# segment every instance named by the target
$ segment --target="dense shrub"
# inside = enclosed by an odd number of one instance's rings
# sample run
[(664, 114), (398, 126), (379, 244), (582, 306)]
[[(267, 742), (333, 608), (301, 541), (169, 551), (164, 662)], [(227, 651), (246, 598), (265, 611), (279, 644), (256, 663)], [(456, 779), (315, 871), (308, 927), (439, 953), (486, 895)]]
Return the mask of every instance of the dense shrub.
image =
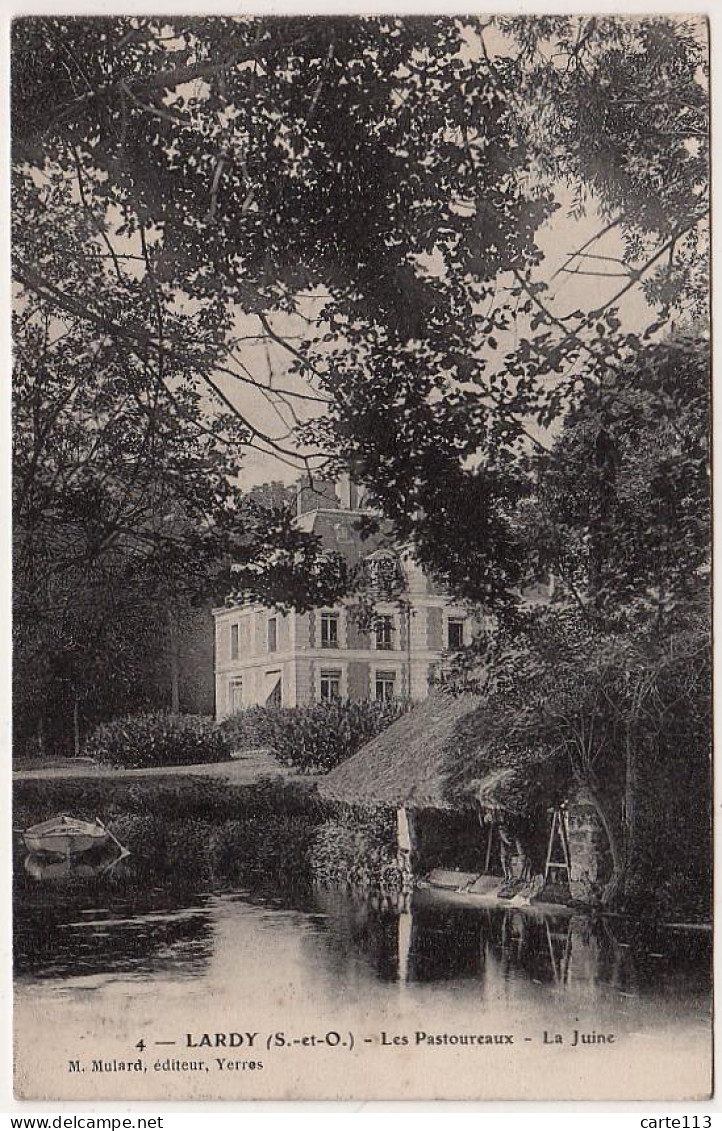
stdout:
[[(171, 775), (145, 778), (83, 779), (80, 792), (77, 779), (15, 781), (13, 823), (21, 829), (60, 811), (87, 819), (99, 816), (131, 854), (120, 866), (104, 875), (103, 882), (118, 888), (142, 893), (159, 889), (203, 892), (241, 886), (256, 891), (303, 891), (311, 882), (308, 858), (313, 834), (328, 813), (311, 782), (287, 782), (267, 778), (254, 785), (238, 786), (208, 778)], [(30, 882), (22, 871), (22, 845), (17, 837), (16, 882)]]
[(164, 820), (197, 819), (218, 823), (244, 814), (265, 818), (279, 812), (307, 816), (317, 825), (327, 814), (327, 807), (318, 798), (312, 781), (287, 781), (268, 778), (251, 785), (241, 785), (213, 778), (170, 774), (139, 778), (119, 775), (113, 778), (96, 777), (16, 780), (13, 784), (13, 826), (25, 828), (58, 813), (66, 812), (82, 819), (93, 820), (97, 815), (107, 824), (126, 814), (146, 815)]
[(84, 749), (84, 754), (101, 762), (120, 767), (129, 768), (182, 765), (224, 761), (230, 759), (230, 746), (224, 734), (206, 716), (184, 715), (158, 712), (125, 717), (100, 725), (89, 738)]
[(334, 700), (334, 701), (290, 708), (255, 707), (234, 715), (221, 725), (231, 744), (245, 743), (247, 748), (254, 746), (271, 746), (280, 761), (303, 772), (327, 772), (354, 754), (366, 743), (387, 727), (408, 709), (409, 702), (397, 700), (385, 703), (368, 700)]
[(346, 811), (325, 821), (316, 831), (309, 857), (311, 872), (315, 881), (323, 883), (349, 883), (373, 887), (380, 886), (387, 882), (390, 870), (395, 870), (396, 847), (395, 826), (392, 814), (383, 808)]
[(309, 887), (311, 881), (308, 858), (315, 827), (309, 815), (278, 812), (265, 817), (250, 816), (228, 821), (213, 827), (207, 849), (210, 868), (217, 883), (221, 885), (246, 886), (256, 890), (269, 889), (277, 893), (281, 889)]
[(272, 745), (274, 729), (274, 717), (279, 713), (279, 708), (260, 706), (254, 706), (239, 711), (227, 718), (220, 724), (220, 728), (230, 744), (232, 750), (244, 751), (268, 747)]

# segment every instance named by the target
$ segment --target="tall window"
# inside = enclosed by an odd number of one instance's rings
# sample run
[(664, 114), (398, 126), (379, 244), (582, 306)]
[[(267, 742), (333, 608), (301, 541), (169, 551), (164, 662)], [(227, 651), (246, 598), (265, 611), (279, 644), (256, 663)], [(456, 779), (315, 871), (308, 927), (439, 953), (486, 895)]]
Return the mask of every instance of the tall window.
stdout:
[(393, 618), (389, 615), (382, 615), (376, 618), (375, 625), (375, 634), (376, 648), (379, 650), (393, 650)]
[(396, 676), (394, 672), (387, 672), (377, 671), (375, 679), (375, 697), (377, 701), (387, 702), (394, 699), (395, 695)]
[(338, 648), (339, 644), (339, 618), (338, 614), (332, 613), (321, 613), (321, 648)]
[(233, 714), (241, 710), (243, 706), (243, 682), (241, 678), (233, 678), (229, 684), (229, 711)]
[(448, 619), (448, 649), (458, 651), (464, 647), (464, 618), (453, 617)]
[(277, 649), (277, 618), (273, 617), (268, 619), (267, 632), (268, 652), (275, 652)]
[(282, 678), (280, 672), (266, 672), (266, 695), (265, 702), (267, 706), (274, 707), (281, 707), (282, 703)]
[(328, 701), (340, 699), (341, 672), (338, 670), (322, 670), (320, 674), (320, 695), (321, 701)]
[(230, 626), (230, 649), (231, 659), (235, 660), (239, 658), (239, 624), (235, 623)]

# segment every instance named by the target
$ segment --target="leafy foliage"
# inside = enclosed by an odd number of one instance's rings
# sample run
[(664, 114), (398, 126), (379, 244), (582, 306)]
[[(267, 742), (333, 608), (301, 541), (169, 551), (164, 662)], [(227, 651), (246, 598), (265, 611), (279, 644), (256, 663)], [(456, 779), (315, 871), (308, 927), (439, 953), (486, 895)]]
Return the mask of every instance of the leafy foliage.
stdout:
[(562, 434), (550, 452), (537, 455), (530, 465), (538, 487), (525, 509), (526, 539), (532, 551), (532, 570), (554, 574), (559, 590), (600, 627), (624, 629), (656, 622), (659, 629), (678, 610), (706, 593), (708, 582), (711, 512), (709, 468), (709, 353), (707, 341), (696, 334), (676, 337), (644, 346), (636, 342), (623, 371), (610, 370), (589, 387), (586, 397), (567, 417)]
[(325, 821), (315, 832), (309, 856), (310, 868), (315, 882), (326, 884), (356, 884), (368, 887), (376, 887), (387, 881), (395, 869), (396, 846), (396, 833), (393, 815), (387, 810), (380, 809), (376, 811), (365, 809), (361, 811), (345, 808), (342, 813)]
[[(71, 811), (92, 821), (98, 814), (131, 853), (124, 865), (110, 874), (107, 882), (144, 892), (150, 886), (199, 891), (242, 886), (271, 892), (302, 890), (310, 884), (309, 852), (315, 832), (327, 814), (309, 788), (269, 779), (250, 787), (209, 779), (155, 776), (141, 780), (100, 780), (89, 777), (83, 780), (82, 798), (78, 794), (77, 779), (29, 780), (14, 783), (14, 821), (23, 829), (55, 812)], [(17, 868), (16, 877), (23, 877), (23, 868)]]
[[(512, 603), (525, 563), (513, 518), (529, 487), (522, 456), (530, 441), (577, 405), (600, 370), (623, 370), (640, 345), (623, 336), (621, 307), (627, 295), (646, 286), (651, 334), (676, 313), (705, 317), (707, 205), (707, 65), (704, 27), (699, 21), (576, 17), (480, 20), (447, 18), (119, 19), (27, 19), (14, 23), (15, 271), (19, 287), (51, 317), (76, 320), (84, 334), (128, 355), (161, 413), (209, 426), (217, 443), (259, 445), (292, 459), (299, 437), (313, 458), (352, 466), (401, 539), (414, 538), (420, 561), (463, 595), (489, 604)], [(583, 309), (561, 312), (544, 274), (542, 228), (572, 193), (575, 212), (600, 212), (604, 227), (559, 269), (581, 275), (608, 270), (620, 285)], [(277, 597), (284, 586), (300, 598), (310, 550), (273, 507), (228, 548), (241, 566), (237, 587)], [(259, 385), (270, 398), (286, 397), (290, 442), (259, 430), (238, 394)], [(595, 245), (611, 229), (626, 241), (611, 269)], [(254, 341), (276, 351), (267, 386), (259, 380)], [(298, 432), (312, 405), (327, 415)], [(337, 565), (327, 582), (338, 591), (346, 581)]]
[[(705, 606), (678, 609), (674, 622), (667, 622), (664, 634), (637, 630), (625, 634), (602, 632), (573, 607), (553, 606), (534, 611), (511, 639), (497, 639), (488, 676), (484, 709), (460, 739), (460, 757), (449, 785), (450, 794), (497, 766), (520, 768), (521, 788), (529, 803), (541, 795), (554, 799), (581, 788), (594, 805), (608, 839), (614, 868), (605, 894), (606, 902), (637, 899), (641, 888), (648, 894), (650, 884), (667, 882), (672, 864), (703, 903), (709, 888), (711, 709), (709, 629)], [(658, 844), (662, 830), (675, 829), (674, 843)]]
[(315, 704), (289, 708), (255, 707), (239, 712), (219, 725), (231, 747), (239, 749), (269, 745), (281, 763), (293, 766), (303, 772), (326, 772), (347, 759), (410, 708), (405, 700), (393, 700), (389, 702), (334, 700)]
[(124, 768), (137, 768), (155, 766), (171, 766), (223, 761), (230, 758), (229, 745), (220, 729), (205, 717), (157, 712), (130, 716), (102, 724), (91, 734), (84, 748), (85, 755), (107, 764)]
[[(581, 403), (570, 412), (552, 450), (528, 458), (534, 486), (519, 517), (528, 551), (530, 576), (553, 575), (553, 598), (545, 603), (522, 603), (513, 616), (505, 616), (485, 642), (485, 706), (460, 739), (464, 750), (451, 791), (496, 767), (519, 770), (520, 801), (531, 805), (536, 789), (551, 798), (581, 787), (594, 804), (607, 834), (614, 868), (605, 897), (637, 905), (651, 884), (672, 885), (681, 901), (680, 875), (703, 903), (710, 893), (705, 854), (709, 852), (710, 664), (709, 587), (710, 510), (708, 433), (709, 359), (704, 338), (680, 335), (629, 351), (624, 371), (600, 371)], [(685, 843), (683, 866), (659, 843), (660, 829), (675, 830), (676, 848)]]
[(264, 779), (253, 785), (238, 785), (212, 777), (168, 773), (139, 778), (120, 774), (107, 779), (89, 775), (83, 778), (82, 796), (78, 795), (77, 778), (26, 778), (13, 781), (16, 824), (21, 827), (36, 823), (53, 813), (68, 811), (91, 821), (96, 813), (104, 821), (113, 821), (119, 814), (154, 815), (163, 814), (168, 820), (185, 819), (201, 819), (209, 814), (220, 821), (247, 813), (263, 818), (280, 809), (293, 815), (306, 814), (326, 815), (310, 782), (286, 782), (279, 778)]
[(275, 717), (279, 708), (267, 707), (258, 705), (241, 710), (223, 720), (220, 724), (220, 728), (234, 751), (243, 751), (256, 749), (271, 746)]
[[(704, 27), (683, 20), (598, 18), (464, 20), (451, 18), (119, 19), (47, 18), (14, 23), (15, 269), (18, 284), (54, 317), (78, 319), (85, 332), (133, 355), (162, 412), (198, 420), (198, 406), (212, 408), (214, 435), (293, 456), (294, 444), (260, 431), (236, 394), (259, 384), (252, 342), (274, 349), (293, 433), (303, 406), (328, 406), (329, 415), (307, 432), (306, 453), (351, 464), (402, 538), (414, 536), (421, 559), (466, 596), (492, 603), (510, 600), (524, 565), (512, 517), (527, 488), (519, 457), (531, 427), (553, 425), (579, 397), (579, 367), (613, 362), (620, 350), (618, 306), (631, 290), (646, 286), (652, 328), (680, 310), (703, 315), (707, 213), (707, 101)], [(577, 195), (577, 211), (600, 209), (607, 226), (623, 234), (618, 294), (563, 316), (549, 302), (539, 233), (561, 204), (560, 188)], [(270, 549), (243, 582), (258, 585), (265, 566), (276, 569), (275, 590), (294, 561), (287, 530), (275, 523), (269, 535), (286, 539), (281, 572)], [(576, 274), (594, 270), (595, 237), (566, 266)], [(290, 331), (291, 315), (308, 328), (304, 341)], [(75, 235), (59, 246), (58, 230)]]

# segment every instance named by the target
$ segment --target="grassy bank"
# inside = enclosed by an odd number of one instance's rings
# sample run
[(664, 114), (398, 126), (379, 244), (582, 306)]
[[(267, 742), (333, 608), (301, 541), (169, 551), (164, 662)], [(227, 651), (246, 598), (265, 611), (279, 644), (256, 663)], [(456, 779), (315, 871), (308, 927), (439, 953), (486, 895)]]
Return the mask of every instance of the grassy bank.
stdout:
[[(13, 826), (19, 830), (63, 811), (92, 822), (98, 816), (130, 852), (130, 858), (107, 877), (114, 886), (210, 889), (230, 886), (281, 890), (305, 888), (314, 881), (375, 887), (394, 856), (394, 825), (388, 813), (380, 811), (353, 811), (344, 806), (320, 801), (313, 780), (270, 778), (242, 786), (210, 777), (186, 777), (171, 773), (142, 778), (122, 774), (110, 779), (84, 778), (80, 787), (76, 778), (17, 778), (13, 784)], [(23, 877), (21, 864), (15, 873)]]
[(127, 813), (155, 815), (167, 820), (181, 817), (206, 819), (212, 822), (236, 816), (240, 810), (263, 814), (280, 806), (292, 812), (311, 807), (318, 811), (320, 805), (312, 781), (284, 781), (270, 777), (251, 784), (237, 784), (210, 776), (180, 775), (173, 771), (164, 774), (160, 771), (143, 778), (120, 772), (112, 777), (54, 778), (20, 778), (13, 781), (13, 827), (21, 828), (57, 813), (68, 812), (78, 817), (92, 820), (96, 815), (105, 822)]
[(101, 818), (132, 854), (108, 879), (116, 886), (190, 887), (196, 889), (229, 886), (282, 889), (310, 884), (309, 857), (315, 831), (326, 815), (311, 783), (287, 783), (269, 779), (244, 787), (210, 779), (168, 776), (142, 780), (84, 780), (82, 791), (74, 780), (23, 780), (14, 782), (13, 827), (20, 830), (55, 813), (68, 812), (83, 819)]

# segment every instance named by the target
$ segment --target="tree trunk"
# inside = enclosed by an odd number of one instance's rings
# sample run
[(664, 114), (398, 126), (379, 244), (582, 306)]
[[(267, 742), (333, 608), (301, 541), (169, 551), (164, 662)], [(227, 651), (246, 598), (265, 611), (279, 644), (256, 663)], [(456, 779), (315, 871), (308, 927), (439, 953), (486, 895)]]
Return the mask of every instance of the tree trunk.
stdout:
[(180, 711), (180, 699), (179, 684), (180, 680), (179, 647), (177, 625), (174, 610), (169, 607), (167, 612), (168, 624), (169, 651), (171, 696), (171, 710), (174, 714)]
[(73, 734), (74, 756), (79, 757), (81, 748), (80, 735), (80, 722), (79, 699), (77, 691), (73, 691)]
[(632, 867), (636, 846), (636, 828), (637, 824), (636, 815), (637, 793), (637, 753), (629, 724), (625, 729), (625, 863), (627, 871)]
[(36, 734), (37, 736), (37, 751), (40, 757), (44, 757), (46, 752), (45, 729), (45, 723), (42, 711), (38, 717)]
[(603, 827), (606, 835), (612, 861), (612, 873), (606, 885), (602, 898), (602, 905), (607, 906), (613, 905), (619, 894), (625, 877), (625, 860), (619, 838), (603, 802), (594, 789), (587, 786), (587, 792)]

